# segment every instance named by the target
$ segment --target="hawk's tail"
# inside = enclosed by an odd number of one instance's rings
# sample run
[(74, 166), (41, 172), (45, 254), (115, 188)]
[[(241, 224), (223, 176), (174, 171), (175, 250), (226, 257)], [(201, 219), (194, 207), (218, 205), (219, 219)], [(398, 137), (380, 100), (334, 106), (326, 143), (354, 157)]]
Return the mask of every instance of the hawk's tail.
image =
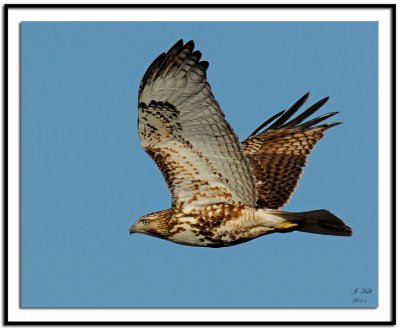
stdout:
[[(280, 211), (275, 214), (278, 215), (286, 221), (286, 223), (282, 225), (282, 228), (290, 227), (292, 232), (294, 230), (305, 232), (319, 234), (343, 236), (352, 236), (352, 229), (348, 226), (340, 219), (327, 210), (321, 209), (317, 210), (302, 212), (288, 212)], [(296, 224), (291, 227), (290, 224)]]

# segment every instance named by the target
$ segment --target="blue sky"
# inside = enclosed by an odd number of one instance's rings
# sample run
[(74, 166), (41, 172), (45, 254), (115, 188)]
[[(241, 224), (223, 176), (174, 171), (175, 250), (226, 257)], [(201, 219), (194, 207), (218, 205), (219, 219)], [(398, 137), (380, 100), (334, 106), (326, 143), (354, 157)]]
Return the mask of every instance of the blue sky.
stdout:
[[(22, 130), (21, 307), (374, 307), (378, 306), (377, 265), (378, 189), (377, 165), (378, 79), (377, 74), (378, 24), (365, 22), (277, 23), (258, 22), (250, 23), (155, 23), (57, 23), (24, 22), (22, 26), (22, 98)], [(313, 152), (298, 188), (285, 210), (302, 211), (323, 208), (331, 210), (353, 228), (354, 234), (351, 238), (324, 236), (303, 233), (273, 234), (234, 247), (217, 249), (187, 247), (142, 235), (129, 236), (128, 229), (141, 215), (170, 207), (170, 196), (162, 177), (154, 163), (141, 148), (136, 130), (138, 85), (147, 67), (157, 55), (166, 50), (181, 37), (186, 41), (192, 39), (210, 65), (208, 75), (214, 94), (239, 137), (243, 139), (267, 118), (292, 104), (306, 92), (311, 91), (308, 105), (326, 96), (332, 97), (320, 112), (341, 111), (333, 120), (345, 123), (330, 130)], [(354, 288), (372, 288), (364, 303), (355, 302)]]

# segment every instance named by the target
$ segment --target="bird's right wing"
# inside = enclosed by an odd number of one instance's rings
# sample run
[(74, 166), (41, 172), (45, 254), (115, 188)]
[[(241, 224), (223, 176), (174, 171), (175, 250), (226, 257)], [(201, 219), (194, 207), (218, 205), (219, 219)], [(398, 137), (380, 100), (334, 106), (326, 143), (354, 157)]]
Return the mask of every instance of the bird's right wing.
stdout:
[[(307, 93), (292, 106), (289, 110), (280, 112), (269, 119), (259, 127), (242, 143), (245, 153), (251, 164), (252, 172), (256, 179), (256, 184), (258, 195), (257, 203), (260, 207), (272, 209), (278, 209), (285, 205), (289, 200), (297, 185), (307, 161), (307, 156), (312, 150), (316, 144), (323, 136), (325, 130), (339, 124), (338, 122), (318, 124), (339, 112), (331, 112), (305, 122), (304, 121), (326, 103), (329, 97), (327, 97), (319, 101), (290, 121), (288, 121), (295, 112), (297, 112), (307, 99), (310, 93)], [(260, 130), (269, 125), (264, 131)]]
[(142, 80), (139, 91), (138, 131), (142, 145), (159, 167), (167, 183), (172, 196), (172, 207), (192, 210), (199, 206), (221, 202), (234, 205), (244, 205), (254, 207), (256, 203), (256, 191), (254, 179), (251, 173), (250, 166), (236, 135), (224, 117), (223, 113), (213, 95), (206, 77), (207, 62), (200, 61), (201, 53), (194, 50), (194, 42), (190, 41), (184, 45), (181, 39), (166, 53), (161, 54), (149, 67)]

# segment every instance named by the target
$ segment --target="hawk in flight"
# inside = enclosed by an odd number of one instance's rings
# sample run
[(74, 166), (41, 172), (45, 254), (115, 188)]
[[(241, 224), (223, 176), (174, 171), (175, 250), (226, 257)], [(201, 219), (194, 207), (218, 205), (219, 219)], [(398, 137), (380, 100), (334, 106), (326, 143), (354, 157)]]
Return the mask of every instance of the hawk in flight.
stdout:
[(338, 113), (333, 112), (309, 119), (329, 98), (322, 99), (298, 115), (293, 117), (308, 98), (308, 92), (287, 110), (281, 111), (266, 121), (241, 143), (228, 122), (213, 94), (206, 76), (208, 62), (201, 60), (201, 52), (194, 49), (194, 42), (190, 41), (185, 44), (180, 39), (169, 51), (158, 56), (146, 71), (140, 85), (138, 103), (138, 131), (142, 146), (158, 166), (168, 186), (172, 199), (171, 208), (146, 215), (140, 218), (130, 228), (129, 233), (142, 233), (184, 245), (210, 247), (223, 247), (235, 245), (275, 232), (283, 233), (296, 231), (349, 237), (353, 232), (343, 221), (327, 210), (318, 210), (302, 212), (287, 212), (278, 210), (287, 203), (302, 174), (302, 168), (306, 165), (307, 157), (326, 130), (340, 123), (320, 123)]

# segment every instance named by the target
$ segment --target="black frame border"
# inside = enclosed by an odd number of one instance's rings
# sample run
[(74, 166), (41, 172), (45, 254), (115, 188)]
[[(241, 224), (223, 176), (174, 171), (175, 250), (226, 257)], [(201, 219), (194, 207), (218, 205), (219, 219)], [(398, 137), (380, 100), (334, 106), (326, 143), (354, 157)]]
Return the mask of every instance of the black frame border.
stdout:
[[(3, 214), (4, 218), (3, 223), (3, 325), (13, 325), (17, 326), (26, 325), (42, 326), (55, 325), (142, 325), (150, 326), (163, 325), (175, 326), (190, 325), (200, 326), (207, 325), (251, 326), (270, 325), (305, 325), (309, 326), (322, 325), (396, 325), (396, 195), (396, 4), (4, 4), (3, 9), (3, 183)], [(391, 14), (391, 120), (391, 163), (390, 170), (392, 178), (391, 191), (391, 221), (392, 227), (391, 242), (392, 246), (391, 261), (391, 281), (392, 285), (391, 302), (391, 321), (337, 321), (333, 322), (319, 321), (314, 322), (310, 321), (297, 322), (283, 321), (241, 321), (237, 322), (227, 321), (205, 321), (201, 322), (187, 321), (137, 321), (125, 322), (110, 321), (106, 322), (86, 321), (73, 321), (69, 322), (59, 321), (44, 321), (36, 322), (10, 321), (8, 317), (8, 109), (8, 17), (10, 9), (244, 9), (340, 9), (389, 9)], [(19, 176), (21, 177), (21, 170)]]

